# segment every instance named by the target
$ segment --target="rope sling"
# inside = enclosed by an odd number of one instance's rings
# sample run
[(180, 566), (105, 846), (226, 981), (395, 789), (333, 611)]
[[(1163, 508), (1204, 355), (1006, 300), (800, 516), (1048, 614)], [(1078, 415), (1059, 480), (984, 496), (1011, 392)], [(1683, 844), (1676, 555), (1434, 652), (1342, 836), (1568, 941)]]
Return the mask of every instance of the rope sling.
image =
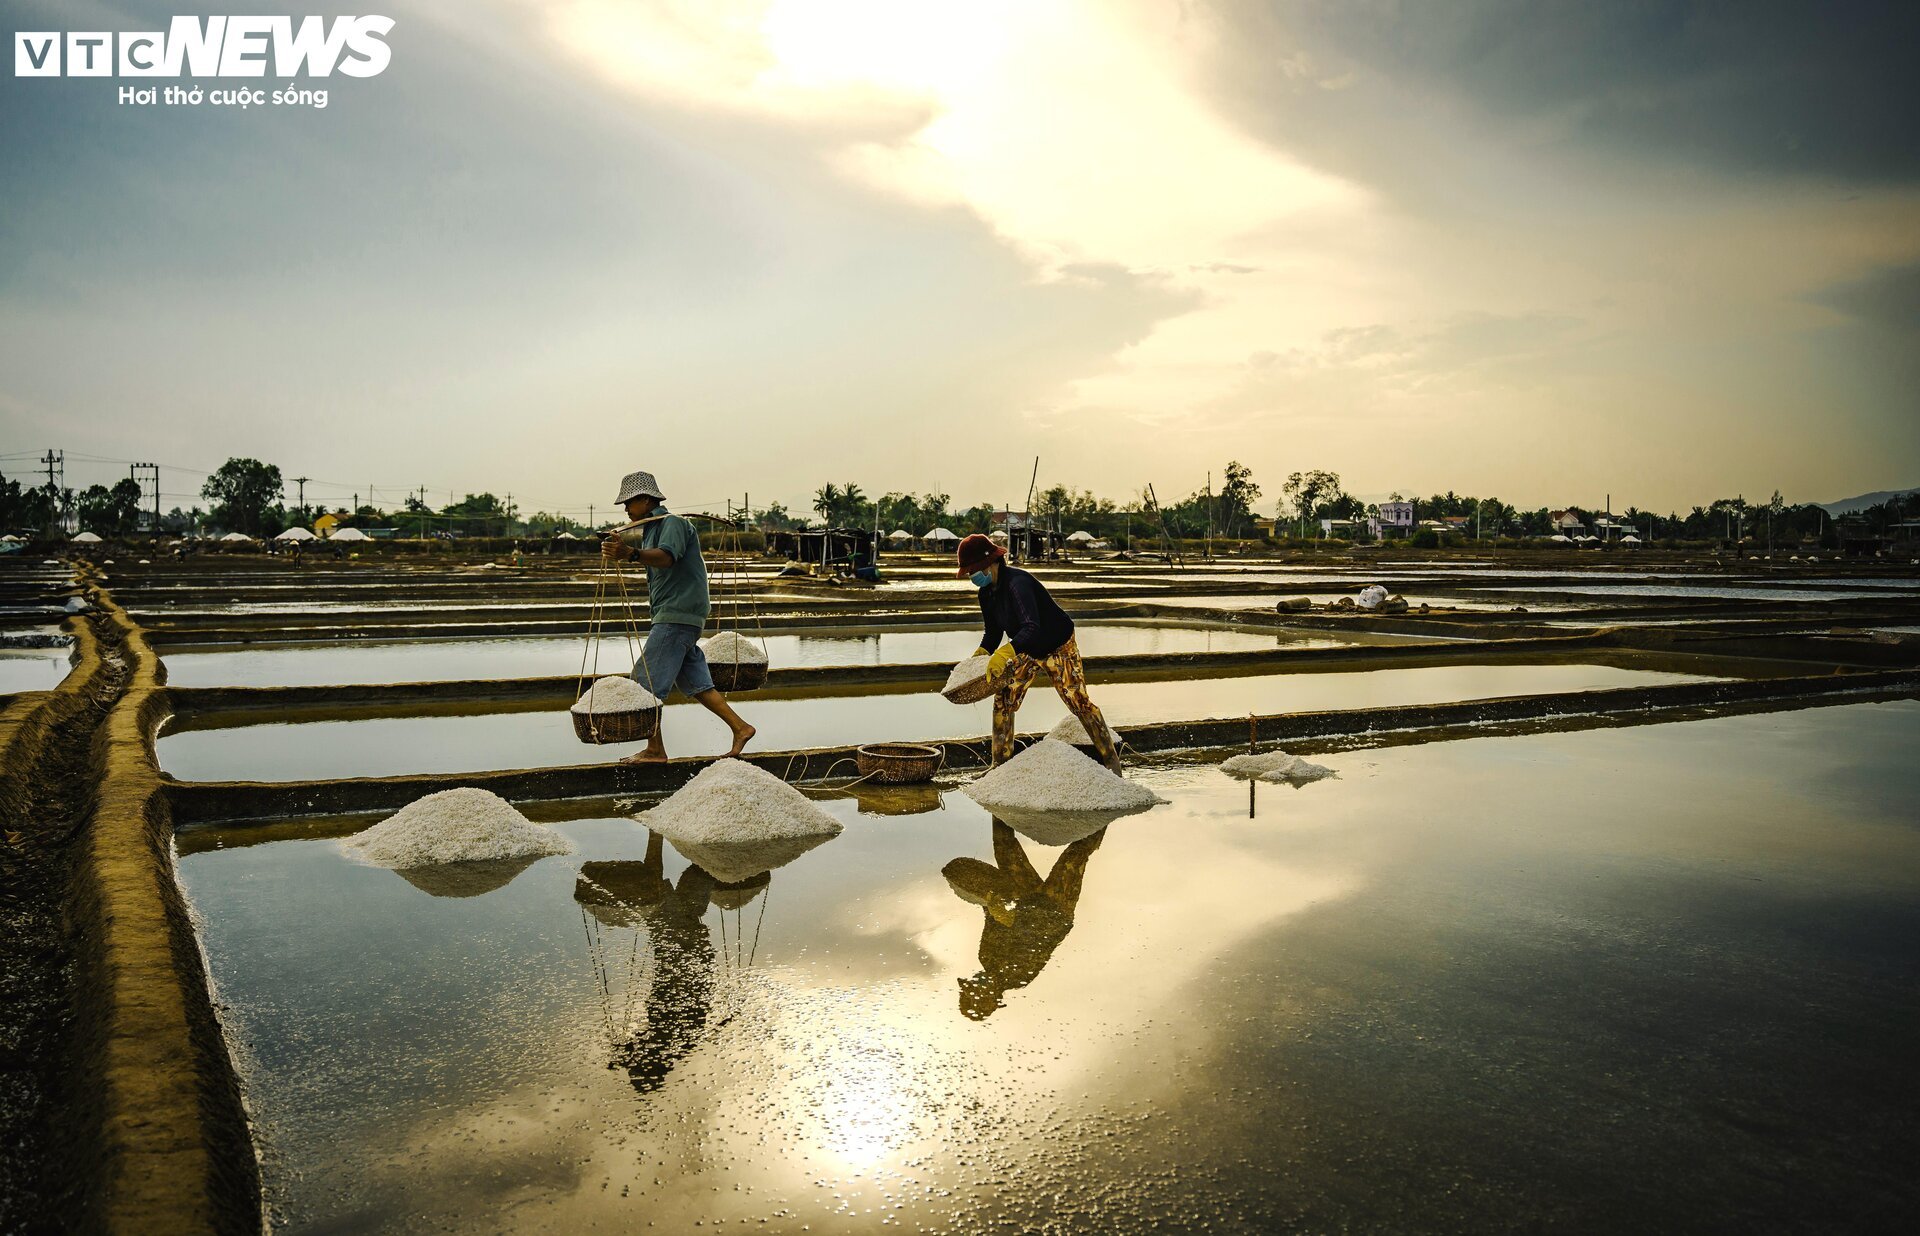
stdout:
[[(599, 647), (609, 637), (607, 608), (617, 599), (618, 610), (614, 617), (626, 639), (629, 661), (640, 673), (645, 687), (657, 702), (650, 710), (596, 711), (591, 700), (585, 713), (573, 713), (576, 733), (583, 741), (593, 743), (626, 742), (649, 738), (658, 724), (664, 695), (651, 680), (651, 671), (636, 649), (645, 642), (639, 638), (639, 624), (627, 586), (622, 562), (603, 560), (596, 578), (582, 658), (576, 682), (576, 701), (588, 692), (590, 682), (598, 682)], [(615, 529), (613, 536), (665, 518), (660, 516)]]
[[(595, 711), (591, 702), (584, 713), (576, 713), (575, 731), (582, 741), (593, 743), (637, 741), (651, 736), (660, 719), (660, 709), (674, 684), (654, 684), (649, 667), (636, 649), (644, 646), (632, 598), (628, 590), (623, 561), (603, 561), (596, 578), (581, 664), (576, 681), (576, 700), (598, 679), (599, 645), (611, 636), (607, 629), (615, 623), (626, 638), (629, 661), (638, 672), (638, 679), (659, 704), (652, 710)], [(721, 580), (727, 585), (732, 612), (732, 625), (722, 624), (715, 634), (729, 630), (740, 636), (741, 591), (747, 577), (740, 564), (746, 555), (739, 528), (732, 520), (697, 513), (687, 518), (701, 518), (727, 526), (728, 561), (722, 565)], [(728, 690), (753, 690), (763, 684), (770, 659), (757, 594), (749, 598), (751, 620), (763, 660), (758, 664), (736, 660), (719, 663), (728, 669)], [(612, 529), (611, 535), (616, 536), (671, 518), (665, 512)], [(610, 618), (607, 611), (617, 603), (618, 609)]]

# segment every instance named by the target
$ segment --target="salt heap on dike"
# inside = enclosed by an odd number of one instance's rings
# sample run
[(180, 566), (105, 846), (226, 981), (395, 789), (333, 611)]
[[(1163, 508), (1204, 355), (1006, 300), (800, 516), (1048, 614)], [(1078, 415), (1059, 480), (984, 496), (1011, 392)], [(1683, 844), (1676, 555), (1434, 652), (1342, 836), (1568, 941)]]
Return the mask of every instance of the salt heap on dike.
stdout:
[(573, 713), (597, 715), (648, 710), (659, 707), (661, 703), (652, 693), (630, 678), (619, 674), (600, 678), (570, 707)]
[(1221, 764), (1221, 770), (1230, 776), (1239, 779), (1291, 784), (1297, 787), (1321, 779), (1337, 775), (1333, 769), (1306, 761), (1297, 756), (1279, 751), (1262, 754), (1245, 754), (1232, 757)]
[(963, 792), (988, 810), (1091, 812), (1127, 811), (1146, 808), (1162, 801), (1155, 793), (1114, 773), (1065, 742), (1047, 737), (974, 781)]
[[(1050, 729), (1045, 737), (1076, 745), (1093, 745), (1093, 741), (1086, 727), (1075, 714), (1069, 713)], [(1110, 724), (1105, 724), (1108, 737), (1117, 749), (1121, 739)]]
[(567, 839), (549, 828), (532, 822), (503, 798), (479, 788), (463, 787), (427, 795), (378, 824), (346, 839), (343, 846), (377, 865), (397, 870), (438, 864), (524, 858), (570, 853), (573, 847)]
[(778, 777), (740, 759), (724, 758), (709, 765), (665, 801), (637, 817), (639, 822), (669, 840), (683, 855), (722, 882), (735, 882), (784, 863), (843, 831), (837, 819)]
[(700, 641), (700, 646), (707, 660), (724, 664), (752, 664), (763, 665), (768, 663), (768, 656), (759, 643), (737, 632), (723, 631)]
[(1145, 810), (1164, 801), (1153, 792), (1118, 775), (1065, 742), (1050, 737), (1036, 743), (967, 786), (964, 792), (1001, 822), (1042, 845), (1065, 846), (1090, 835), (1119, 818)]

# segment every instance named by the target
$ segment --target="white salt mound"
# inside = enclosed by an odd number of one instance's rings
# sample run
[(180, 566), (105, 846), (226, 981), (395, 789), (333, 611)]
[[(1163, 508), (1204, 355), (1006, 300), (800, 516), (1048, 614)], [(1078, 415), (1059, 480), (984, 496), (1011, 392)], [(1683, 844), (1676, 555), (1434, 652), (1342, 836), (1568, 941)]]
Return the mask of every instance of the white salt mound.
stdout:
[(601, 678), (571, 706), (572, 713), (598, 715), (648, 710), (659, 707), (661, 703), (654, 695), (632, 679), (621, 675), (614, 675)]
[(1047, 737), (974, 781), (963, 792), (987, 810), (1089, 812), (1124, 811), (1152, 806), (1162, 800), (1150, 790), (1125, 779), (1063, 741)]
[(1279, 751), (1262, 754), (1237, 755), (1223, 762), (1220, 767), (1229, 776), (1242, 780), (1253, 780), (1300, 785), (1337, 775), (1333, 769), (1306, 761), (1297, 756)]
[(942, 691), (946, 693), (973, 683), (987, 675), (991, 655), (984, 653), (978, 653), (954, 667)]
[(782, 779), (742, 760), (726, 758), (709, 765), (665, 801), (638, 817), (639, 821), (679, 847), (760, 842), (777, 839), (838, 834), (843, 828), (839, 821)]
[(471, 786), (426, 795), (377, 825), (346, 839), (343, 846), (379, 866), (402, 869), (447, 863), (524, 858), (570, 853), (573, 847), (563, 835), (531, 821), (500, 796)]
[[(1093, 741), (1088, 730), (1076, 715), (1069, 713), (1050, 729), (1045, 737), (1072, 744), (1081, 745), (1093, 745)], [(1105, 723), (1103, 718), (1108, 737), (1115, 746), (1119, 746), (1120, 738), (1110, 725)]]
[(1389, 593), (1385, 587), (1375, 584), (1362, 589), (1357, 598), (1357, 603), (1361, 608), (1370, 609), (1377, 608), (1387, 600)]
[(725, 664), (767, 664), (768, 656), (759, 644), (737, 632), (723, 631), (700, 641), (700, 647), (708, 660)]

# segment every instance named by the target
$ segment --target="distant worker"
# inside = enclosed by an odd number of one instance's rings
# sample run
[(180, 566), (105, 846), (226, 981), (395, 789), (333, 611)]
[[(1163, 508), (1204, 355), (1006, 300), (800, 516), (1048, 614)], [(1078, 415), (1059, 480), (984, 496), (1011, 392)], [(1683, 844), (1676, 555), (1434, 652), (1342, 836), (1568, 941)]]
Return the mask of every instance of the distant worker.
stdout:
[(969, 578), (978, 588), (985, 629), (979, 651), (992, 654), (989, 675), (996, 688), (993, 718), (992, 761), (996, 766), (1012, 757), (1015, 717), (1033, 677), (1044, 666), (1062, 700), (1084, 726), (1103, 762), (1117, 773), (1121, 765), (1102, 715), (1087, 695), (1082, 662), (1074, 635), (1074, 624), (1036, 577), (1005, 562), (1005, 552), (986, 536), (975, 533), (964, 538), (957, 549), (958, 577)]
[[(738, 756), (757, 731), (737, 715), (715, 687), (698, 641), (711, 611), (707, 573), (697, 533), (685, 518), (665, 512), (664, 499), (652, 474), (639, 470), (624, 477), (616, 503), (624, 505), (630, 524), (603, 539), (601, 556), (608, 562), (637, 561), (647, 568), (650, 624), (640, 660), (632, 672), (633, 679), (662, 701), (676, 687), (725, 722), (733, 735), (729, 756)], [(633, 764), (657, 762), (667, 759), (661, 726), (657, 724), (646, 748), (620, 762)]]

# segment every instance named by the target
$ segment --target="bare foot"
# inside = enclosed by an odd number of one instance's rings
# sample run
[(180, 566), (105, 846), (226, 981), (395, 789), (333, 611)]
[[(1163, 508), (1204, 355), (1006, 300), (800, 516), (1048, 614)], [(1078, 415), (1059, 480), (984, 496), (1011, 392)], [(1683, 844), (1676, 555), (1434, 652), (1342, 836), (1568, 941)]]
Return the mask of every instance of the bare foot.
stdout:
[(728, 754), (729, 758), (741, 755), (746, 745), (757, 733), (756, 728), (743, 723), (742, 727), (734, 731), (734, 742)]
[(623, 758), (618, 763), (625, 765), (637, 765), (659, 763), (665, 762), (668, 757), (664, 752), (656, 752), (649, 750), (644, 750)]

